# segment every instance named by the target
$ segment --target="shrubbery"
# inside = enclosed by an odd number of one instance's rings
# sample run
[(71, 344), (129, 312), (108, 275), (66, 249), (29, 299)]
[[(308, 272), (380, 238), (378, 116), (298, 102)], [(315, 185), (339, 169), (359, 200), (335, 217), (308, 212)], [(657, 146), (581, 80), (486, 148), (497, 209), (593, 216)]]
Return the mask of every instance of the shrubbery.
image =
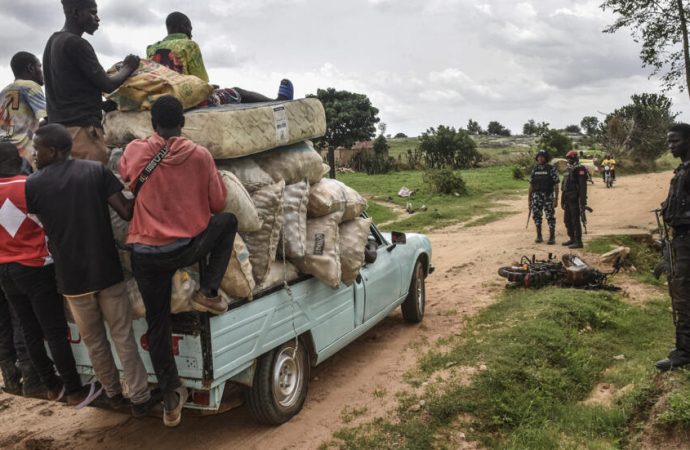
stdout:
[(431, 191), (442, 194), (456, 194), (463, 195), (467, 194), (467, 190), (465, 182), (460, 174), (456, 174), (450, 169), (444, 168), (446, 169), (434, 169), (425, 171), (423, 177), (424, 182)]

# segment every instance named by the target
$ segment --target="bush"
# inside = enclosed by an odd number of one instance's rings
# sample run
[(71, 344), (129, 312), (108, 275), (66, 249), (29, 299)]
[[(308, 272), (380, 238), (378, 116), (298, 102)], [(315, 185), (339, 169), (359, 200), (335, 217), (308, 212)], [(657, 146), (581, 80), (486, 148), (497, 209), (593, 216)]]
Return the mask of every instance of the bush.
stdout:
[(523, 180), (525, 177), (525, 173), (521, 167), (517, 166), (513, 168), (513, 178), (517, 180)]
[(380, 174), (385, 174), (395, 169), (396, 165), (394, 160), (386, 155), (373, 153), (362, 152), (353, 156), (350, 162), (350, 168), (359, 172), (364, 172), (369, 175)]
[(451, 169), (437, 169), (424, 171), (423, 180), (430, 190), (436, 193), (451, 195), (449, 194), (458, 194), (463, 195), (467, 194), (467, 190), (465, 182), (460, 174), (455, 174)]
[(537, 144), (541, 148), (545, 149), (551, 152), (552, 156), (561, 157), (565, 156), (568, 150), (572, 149), (573, 143), (569, 137), (556, 130), (549, 130), (542, 135)]
[(394, 139), (400, 139), (409, 137), (404, 133), (400, 132), (394, 136)]
[(477, 150), (477, 145), (467, 131), (441, 125), (437, 129), (431, 128), (422, 134), (420, 141), (419, 148), (425, 155), (428, 167), (434, 169), (446, 168), (457, 169), (463, 169), (475, 166), (481, 161), (482, 156)]

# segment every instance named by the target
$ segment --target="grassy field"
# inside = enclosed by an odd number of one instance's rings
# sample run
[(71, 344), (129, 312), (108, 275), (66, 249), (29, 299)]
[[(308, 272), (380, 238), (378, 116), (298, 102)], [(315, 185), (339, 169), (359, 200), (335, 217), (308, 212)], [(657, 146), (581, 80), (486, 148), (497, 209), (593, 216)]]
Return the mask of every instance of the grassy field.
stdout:
[[(422, 449), (454, 449), (465, 439), (479, 442), (485, 448), (518, 450), (639, 448), (639, 443), (648, 436), (681, 444), (687, 442), (690, 412), (690, 370), (659, 374), (653, 366), (655, 361), (664, 357), (674, 335), (668, 298), (663, 294), (644, 303), (629, 303), (618, 293), (576, 290), (553, 287), (539, 290), (509, 289), (501, 294), (498, 302), (467, 321), (462, 333), (439, 340), (406, 377), (409, 388), (398, 395), (399, 407), (387, 417), (340, 430), (323, 448), (359, 449), (386, 448)], [(632, 258), (646, 269), (650, 266), (645, 244), (635, 239), (617, 236), (613, 240), (633, 246)], [(603, 250), (604, 243), (597, 242), (591, 248)]]
[[(496, 201), (511, 195), (524, 195), (528, 186), (525, 180), (515, 180), (512, 175), (512, 168), (507, 166), (497, 166), (459, 171), (466, 183), (468, 190), (467, 195), (458, 196), (452, 195), (442, 195), (431, 193), (423, 181), (423, 171), (411, 171), (395, 172), (384, 175), (368, 175), (360, 173), (338, 175), (338, 179), (350, 186), (371, 200), (369, 211), (376, 223), (391, 222), (383, 228), (404, 231), (420, 231), (432, 229), (491, 215), (494, 221), (502, 216), (491, 210), (496, 205)], [(403, 185), (417, 192), (414, 197), (400, 198), (397, 194)], [(404, 209), (409, 201), (417, 212), (411, 216), (404, 212), (399, 217), (394, 211)], [(426, 211), (421, 210), (426, 206)]]

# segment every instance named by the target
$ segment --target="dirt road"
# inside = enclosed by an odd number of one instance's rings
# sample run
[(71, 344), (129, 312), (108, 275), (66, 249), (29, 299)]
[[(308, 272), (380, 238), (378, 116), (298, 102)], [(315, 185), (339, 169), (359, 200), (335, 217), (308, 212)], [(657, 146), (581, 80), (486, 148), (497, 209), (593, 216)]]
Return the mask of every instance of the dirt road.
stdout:
[[(31, 400), (0, 394), (0, 448), (36, 449), (173, 449), (177, 448), (207, 450), (224, 448), (265, 449), (315, 449), (355, 415), (355, 422), (383, 415), (395, 404), (395, 393), (405, 387), (401, 376), (415, 364), (420, 345), (461, 330), (463, 316), (472, 315), (492, 302), (503, 283), (496, 275), (496, 268), (511, 262), (523, 254), (545, 254), (549, 251), (562, 252), (563, 247), (532, 244), (534, 228), (525, 231), (526, 201), (525, 197), (505, 202), (502, 208), (520, 213), (481, 227), (467, 228), (455, 226), (430, 234), (436, 271), (427, 281), (427, 316), (420, 326), (406, 325), (397, 311), (367, 334), (313, 371), (309, 395), (303, 411), (287, 424), (274, 428), (255, 425), (243, 407), (212, 417), (185, 417), (179, 429), (165, 429), (159, 419), (134, 420), (125, 415), (89, 408), (79, 411), (37, 400)], [(599, 180), (590, 190), (590, 205), (596, 210), (589, 218), (590, 237), (604, 234), (640, 232), (654, 228), (654, 216), (648, 212), (664, 199), (671, 173), (621, 177), (615, 189), (606, 189)], [(565, 240), (560, 212), (558, 242)]]

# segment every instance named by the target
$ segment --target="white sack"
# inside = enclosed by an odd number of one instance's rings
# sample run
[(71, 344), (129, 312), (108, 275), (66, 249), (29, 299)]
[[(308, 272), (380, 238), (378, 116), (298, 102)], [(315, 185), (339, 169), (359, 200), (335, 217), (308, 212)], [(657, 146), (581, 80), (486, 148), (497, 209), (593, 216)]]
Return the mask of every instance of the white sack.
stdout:
[(292, 261), (302, 272), (312, 275), (330, 287), (337, 288), (341, 280), (341, 270), (339, 248), (339, 230), (338, 225), (343, 217), (341, 211), (317, 218), (307, 220), (307, 245), (305, 257), (301, 259), (296, 259)]
[(246, 232), (257, 231), (261, 228), (261, 222), (251, 197), (238, 178), (230, 171), (221, 170), (220, 173), (227, 190), (226, 204), (224, 212), (228, 213), (232, 213), (236, 216), (238, 223), (238, 231), (242, 231)]
[(330, 179), (323, 179), (318, 183), (312, 186), (311, 185), (308, 209), (309, 218), (320, 217), (339, 211), (343, 211), (342, 221), (353, 220), (361, 215), (367, 208), (367, 201), (358, 193), (338, 180)]
[(254, 232), (242, 233), (242, 237), (249, 251), (253, 274), (255, 282), (260, 284), (263, 280), (276, 256), (277, 247), (283, 223), (282, 203), (283, 193), (285, 186), (283, 181), (263, 188), (252, 193), (252, 198), (262, 223), (261, 230)]
[(282, 255), (284, 247), (286, 257), (290, 259), (303, 258), (305, 254), (306, 241), (307, 213), (307, 208), (309, 197), (309, 184), (305, 181), (286, 186), (283, 198), (283, 207), (284, 221), (281, 239), (281, 244), (278, 249), (278, 253)]
[(217, 161), (217, 165), (219, 169), (226, 170), (232, 172), (242, 184), (249, 193), (253, 192), (264, 187), (274, 184), (273, 178), (269, 175), (251, 158), (242, 158), (240, 159)]
[(276, 182), (284, 180), (287, 185), (298, 183), (306, 179), (311, 184), (315, 184), (321, 180), (323, 173), (323, 160), (320, 154), (313, 148), (313, 144), (309, 141), (290, 146), (277, 148), (268, 152), (258, 155), (255, 160), (264, 171)]
[(236, 235), (233, 248), (233, 252), (222, 282), (221, 287), (224, 292), (232, 298), (237, 299), (252, 299), (252, 292), (255, 287), (249, 253), (244, 242), (240, 236)]
[(286, 260), (284, 265), (282, 261), (274, 261), (271, 265), (267, 275), (261, 284), (255, 288), (254, 293), (255, 294), (269, 290), (278, 286), (283, 286), (284, 281), (291, 282), (299, 277), (299, 272), (296, 266)]
[(342, 282), (349, 287), (355, 280), (364, 262), (364, 252), (369, 236), (372, 219), (368, 218), (358, 218), (343, 223), (339, 225), (340, 245), (340, 259), (342, 271)]

